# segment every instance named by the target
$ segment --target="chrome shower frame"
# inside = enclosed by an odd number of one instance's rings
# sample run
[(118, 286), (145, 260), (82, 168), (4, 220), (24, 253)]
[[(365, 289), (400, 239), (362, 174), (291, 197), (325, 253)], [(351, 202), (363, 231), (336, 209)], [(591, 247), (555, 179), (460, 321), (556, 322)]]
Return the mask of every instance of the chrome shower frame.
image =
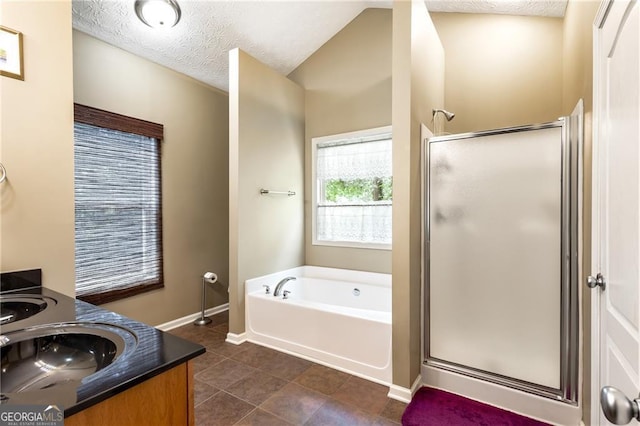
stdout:
[[(423, 361), (424, 365), (507, 387), (577, 406), (579, 398), (579, 273), (579, 235), (581, 198), (582, 127), (582, 114), (561, 118), (555, 122), (452, 135), (431, 137), (422, 141), (422, 192), (423, 196), (422, 211), (422, 275), (423, 297)], [(562, 127), (561, 190), (561, 253), (562, 257), (561, 268), (560, 375), (560, 388), (554, 388), (513, 378), (444, 360), (435, 358), (430, 355), (429, 331), (430, 327), (430, 297), (429, 282), (430, 270), (429, 177), (430, 173), (429, 156), (429, 144), (494, 135), (512, 133), (557, 127)]]

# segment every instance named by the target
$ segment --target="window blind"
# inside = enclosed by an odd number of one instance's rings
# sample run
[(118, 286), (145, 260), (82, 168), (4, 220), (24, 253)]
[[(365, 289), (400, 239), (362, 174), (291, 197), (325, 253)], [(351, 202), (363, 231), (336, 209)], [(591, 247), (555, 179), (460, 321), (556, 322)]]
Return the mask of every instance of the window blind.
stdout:
[(104, 303), (163, 286), (161, 215), (160, 141), (154, 138), (122, 131), (110, 129), (76, 121), (74, 126), (75, 136), (75, 247), (76, 293), (78, 298), (93, 303)]

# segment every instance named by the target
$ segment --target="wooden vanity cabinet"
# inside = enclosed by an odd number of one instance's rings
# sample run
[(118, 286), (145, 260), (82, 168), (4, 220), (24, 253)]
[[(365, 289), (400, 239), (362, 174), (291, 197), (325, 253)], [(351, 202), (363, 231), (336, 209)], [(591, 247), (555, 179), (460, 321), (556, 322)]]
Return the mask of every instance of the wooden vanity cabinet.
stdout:
[(64, 422), (66, 426), (137, 426), (150, 425), (191, 426), (195, 425), (194, 410), (194, 394), (192, 361), (188, 361), (149, 379), (110, 398), (66, 418)]

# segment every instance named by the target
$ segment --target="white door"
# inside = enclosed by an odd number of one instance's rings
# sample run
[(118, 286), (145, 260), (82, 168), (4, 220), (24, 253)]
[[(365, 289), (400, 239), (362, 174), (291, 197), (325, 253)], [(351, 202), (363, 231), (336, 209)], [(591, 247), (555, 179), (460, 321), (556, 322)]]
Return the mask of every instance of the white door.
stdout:
[[(640, 390), (640, 307), (639, 240), (640, 236), (639, 193), (640, 92), (639, 88), (640, 10), (636, 0), (605, 0), (596, 20), (595, 38), (594, 75), (595, 94), (594, 101), (594, 119), (593, 196), (593, 243), (591, 284), (596, 286), (593, 294), (594, 318), (599, 318), (599, 326), (595, 321), (597, 352), (592, 352), (594, 359), (592, 390), (594, 394), (592, 417), (594, 424), (610, 424), (602, 413), (609, 407), (610, 416), (618, 425), (633, 421), (629, 417), (633, 404), (625, 400), (624, 395), (632, 400), (638, 397)], [(607, 386), (617, 387), (621, 394), (608, 387), (605, 400), (598, 404), (594, 398), (600, 399), (601, 389)], [(602, 274), (602, 280), (597, 280), (596, 273)]]

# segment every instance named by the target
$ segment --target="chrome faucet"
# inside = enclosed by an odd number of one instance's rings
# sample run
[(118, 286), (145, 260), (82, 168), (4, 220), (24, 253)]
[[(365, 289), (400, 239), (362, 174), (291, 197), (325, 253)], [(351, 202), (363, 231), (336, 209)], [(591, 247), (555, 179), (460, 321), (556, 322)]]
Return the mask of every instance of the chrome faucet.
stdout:
[(283, 286), (289, 281), (292, 280), (296, 280), (296, 277), (289, 276), (281, 280), (276, 286), (274, 291), (273, 292), (273, 296), (279, 296)]

